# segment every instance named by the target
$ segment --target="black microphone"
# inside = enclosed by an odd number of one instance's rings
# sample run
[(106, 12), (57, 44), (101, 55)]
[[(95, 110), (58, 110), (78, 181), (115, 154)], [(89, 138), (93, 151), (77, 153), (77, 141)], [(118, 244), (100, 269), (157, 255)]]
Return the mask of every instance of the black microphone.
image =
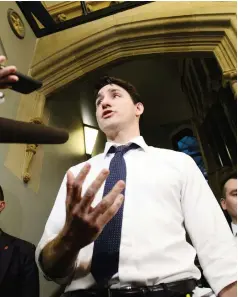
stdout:
[(3, 118), (0, 117), (0, 143), (13, 143), (36, 144), (61, 144), (67, 142), (69, 135), (64, 129), (53, 128), (39, 124), (29, 123)]

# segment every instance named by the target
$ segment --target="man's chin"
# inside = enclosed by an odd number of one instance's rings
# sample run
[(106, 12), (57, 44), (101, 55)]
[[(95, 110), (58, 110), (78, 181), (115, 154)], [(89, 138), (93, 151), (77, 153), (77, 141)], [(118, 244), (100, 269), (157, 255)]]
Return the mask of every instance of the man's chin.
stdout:
[(112, 122), (110, 123), (105, 124), (107, 125), (103, 125), (100, 127), (101, 131), (103, 131), (105, 134), (113, 132), (117, 130), (118, 128), (118, 123)]

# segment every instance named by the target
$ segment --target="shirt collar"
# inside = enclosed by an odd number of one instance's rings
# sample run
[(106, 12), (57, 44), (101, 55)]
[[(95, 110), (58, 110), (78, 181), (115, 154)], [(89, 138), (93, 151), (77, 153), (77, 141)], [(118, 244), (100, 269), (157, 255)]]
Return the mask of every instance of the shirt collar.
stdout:
[(237, 232), (237, 225), (232, 222), (231, 223), (232, 231), (235, 236)]
[[(134, 143), (136, 144), (146, 152), (148, 151), (148, 146), (145, 142), (143, 137), (142, 136), (138, 136), (134, 138), (126, 144), (124, 145), (130, 145), (128, 144)], [(107, 142), (106, 143), (104, 151), (104, 158), (105, 158), (109, 150), (112, 146), (116, 146), (116, 147), (121, 145), (123, 145), (119, 143), (109, 142), (111, 141)]]

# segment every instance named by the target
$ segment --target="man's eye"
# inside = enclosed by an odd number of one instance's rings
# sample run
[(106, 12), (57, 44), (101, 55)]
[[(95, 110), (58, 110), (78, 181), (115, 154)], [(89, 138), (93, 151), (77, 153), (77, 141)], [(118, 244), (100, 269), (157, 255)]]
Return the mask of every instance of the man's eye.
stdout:
[(96, 106), (99, 106), (100, 105), (102, 100), (100, 99), (96, 102)]
[(120, 97), (120, 94), (116, 93), (113, 94), (114, 99), (116, 97)]

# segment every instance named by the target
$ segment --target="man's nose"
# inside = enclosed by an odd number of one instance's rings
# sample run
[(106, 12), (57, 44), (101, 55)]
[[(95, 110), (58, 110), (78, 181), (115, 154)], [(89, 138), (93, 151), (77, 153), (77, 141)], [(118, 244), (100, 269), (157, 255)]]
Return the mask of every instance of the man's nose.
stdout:
[(107, 108), (111, 106), (110, 100), (108, 98), (104, 98), (102, 102), (102, 107), (103, 109)]

